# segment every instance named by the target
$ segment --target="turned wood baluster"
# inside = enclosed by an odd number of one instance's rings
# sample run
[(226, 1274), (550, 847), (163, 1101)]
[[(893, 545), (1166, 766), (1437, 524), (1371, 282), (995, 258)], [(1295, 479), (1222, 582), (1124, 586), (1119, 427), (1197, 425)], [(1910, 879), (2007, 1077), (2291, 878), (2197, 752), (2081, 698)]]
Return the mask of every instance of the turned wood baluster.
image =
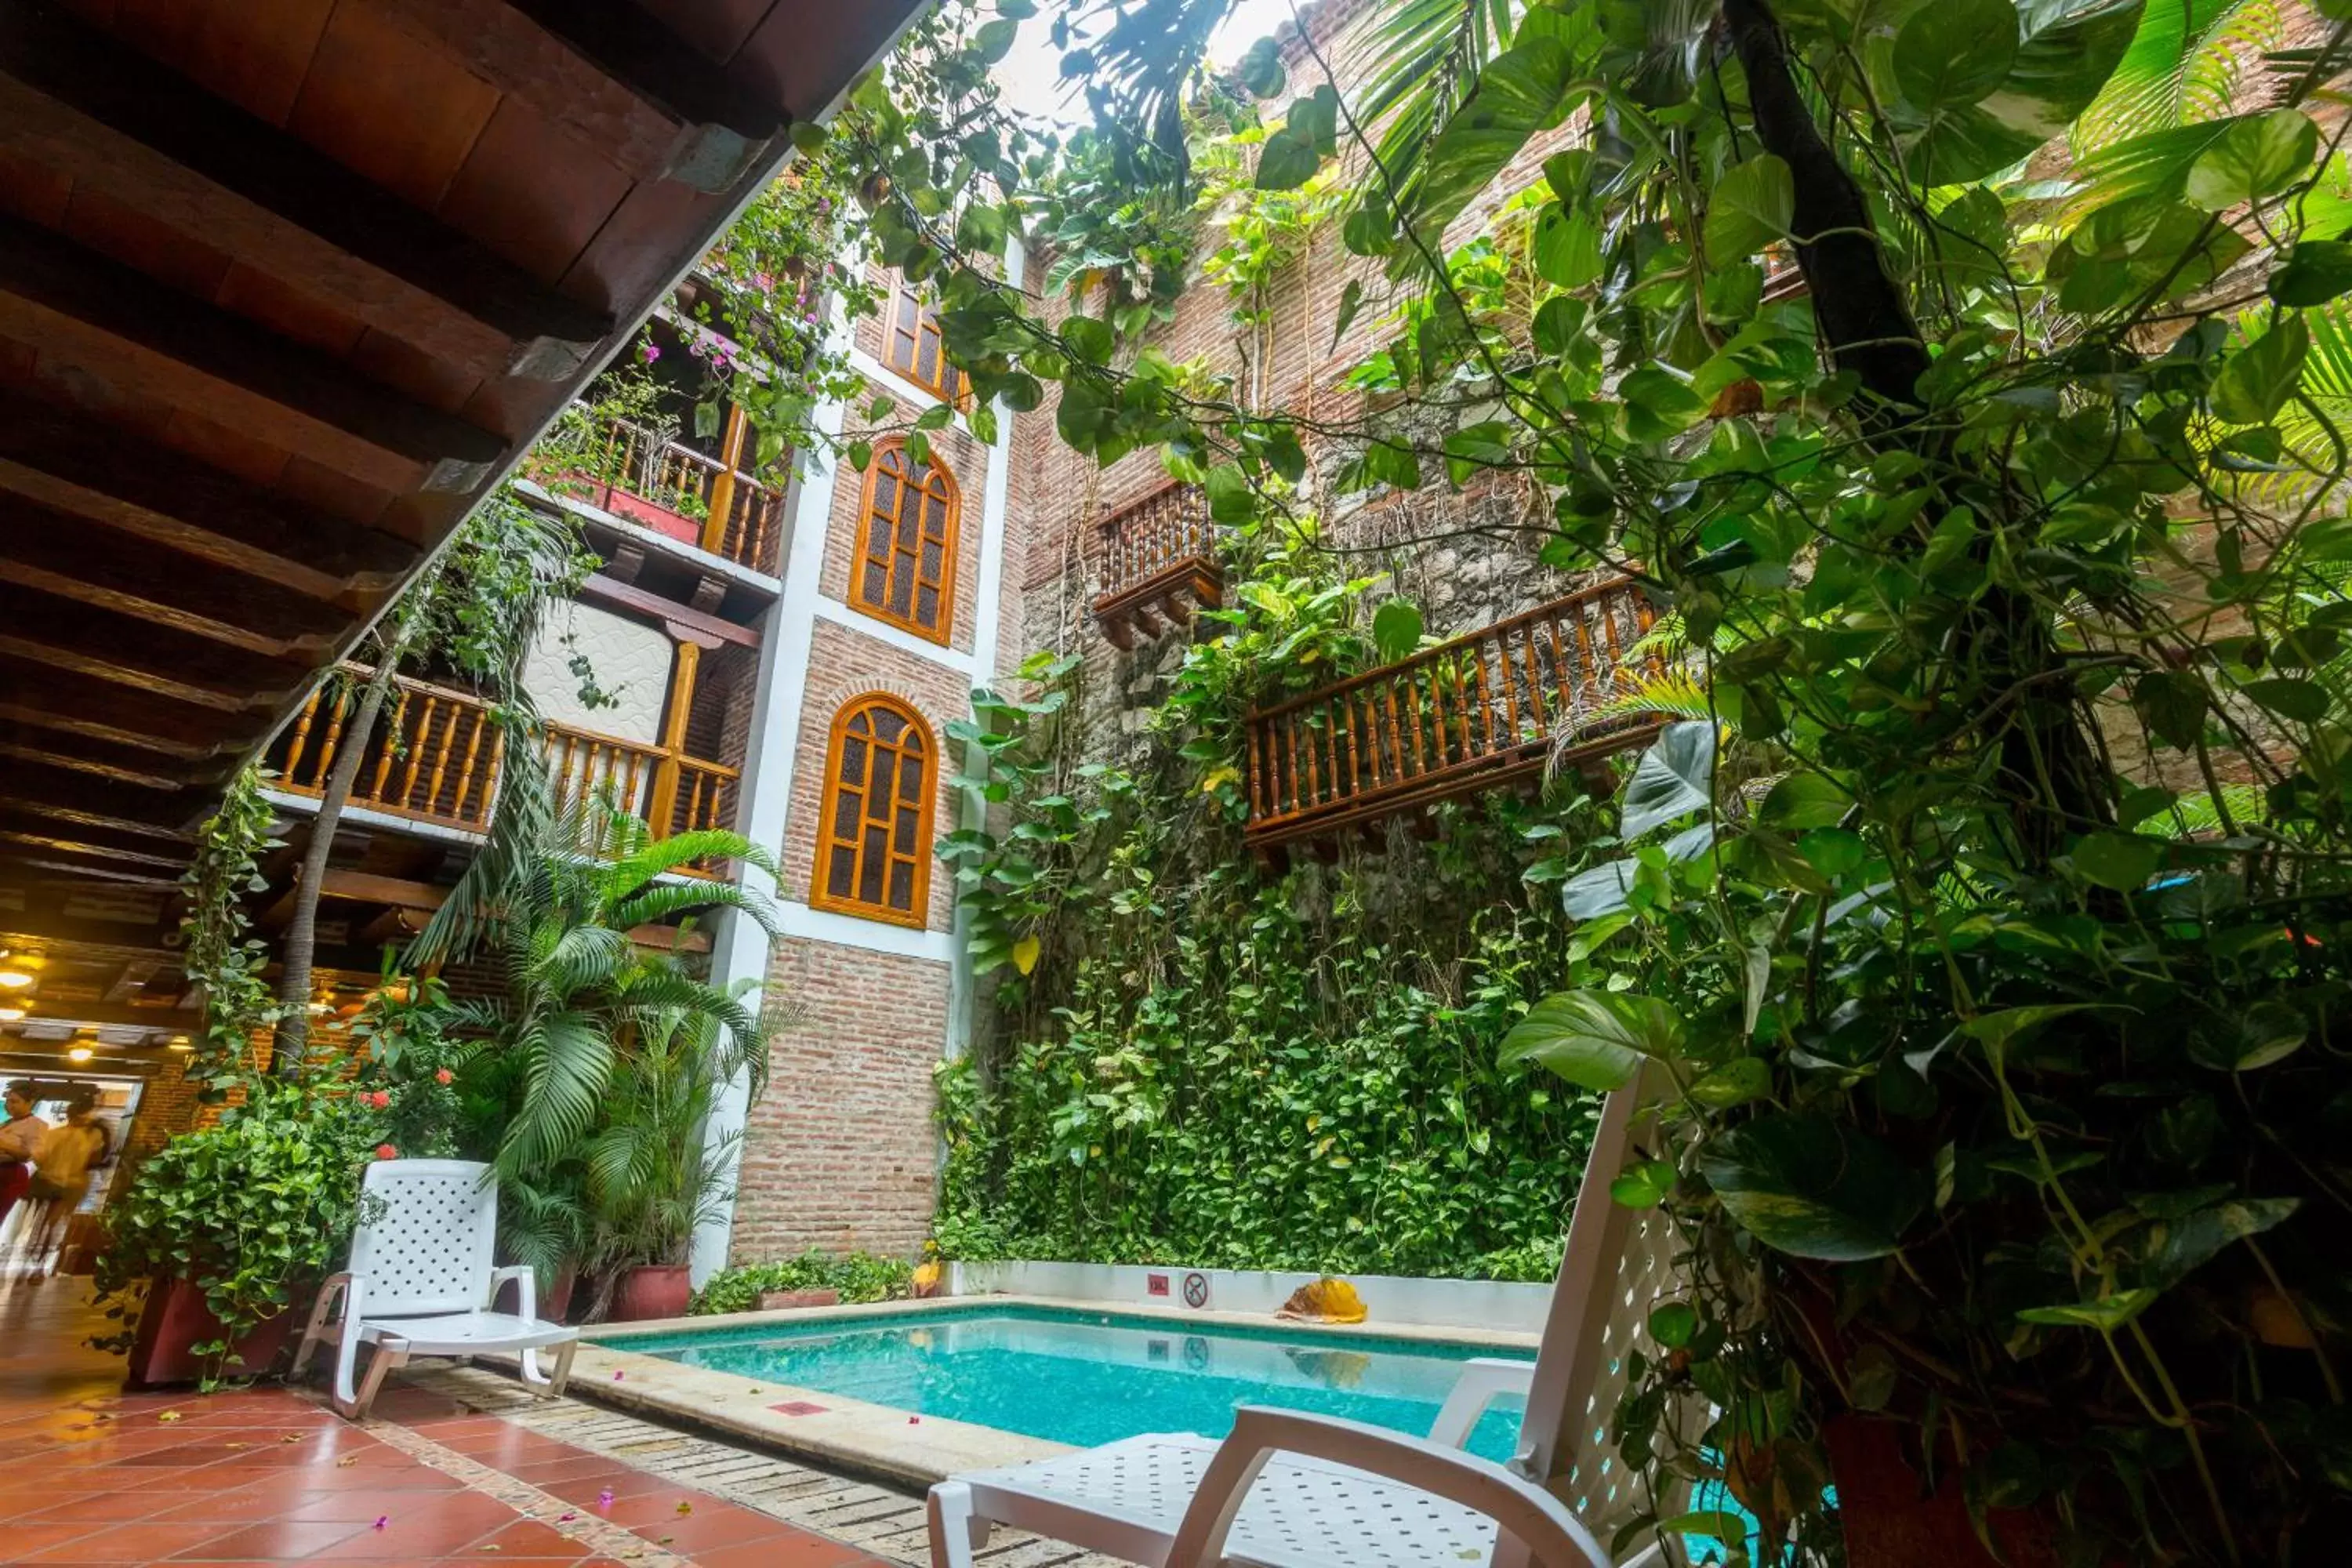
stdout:
[(1360, 794), (1363, 788), (1362, 763), (1355, 719), (1355, 702), (1353, 690), (1345, 690), (1338, 694), (1347, 746), (1348, 781), (1341, 794), (1346, 795)]
[(1494, 713), (1485, 642), (1481, 640), (1472, 642), (1470, 651), (1475, 671), (1476, 686), (1475, 704), (1478, 720), (1478, 742), (1473, 754), (1483, 754), (1494, 749)]
[(434, 764), (421, 809), (429, 814), (437, 812), (443, 784), (455, 750), (457, 727), (463, 715), (463, 706), (452, 701), (440, 743), (434, 752)]
[(282, 776), (289, 788), (299, 788), (299, 769), (304, 749), (320, 702), (321, 693), (314, 688), (299, 716), (297, 724), (291, 734)]
[[(1523, 738), (1520, 727), (1520, 708), (1517, 691), (1513, 663), (1509, 652), (1509, 631), (1506, 628), (1496, 633), (1493, 637), (1502, 694), (1504, 699), (1505, 749), (1517, 746)], [(1483, 650), (1486, 640), (1482, 638), (1480, 645)]]
[(1607, 649), (1609, 674), (1606, 686), (1612, 694), (1624, 691), (1626, 683), (1626, 673), (1623, 667), (1614, 594), (1597, 600), (1595, 605)]
[(1559, 616), (1550, 613), (1544, 617), (1551, 650), (1555, 689), (1561, 710), (1561, 721), (1564, 727), (1572, 724), (1576, 716), (1575, 689), (1572, 676), (1572, 662), (1563, 643)]
[[(1391, 743), (1394, 749), (1396, 774), (1401, 782), (1411, 775), (1412, 771), (1407, 762), (1405, 738), (1397, 696), (1400, 679), (1392, 679), (1383, 683), (1383, 692), (1388, 714)], [(1409, 672), (1403, 679), (1410, 680)]]
[(494, 809), (497, 793), (502, 773), (507, 738), (503, 730), (494, 735), (480, 796), (479, 820), (486, 824)]
[(399, 791), (399, 804), (404, 807), (413, 809), (413, 795), (421, 763), (431, 740), (434, 719), (438, 707), (438, 700), (427, 694), (424, 701), (421, 719), (413, 735), (407, 738), (407, 755)]
[(1425, 773), (1429, 767), (1424, 739), (1426, 721), (1422, 696), (1423, 668), (1416, 668), (1410, 675), (1407, 681), (1408, 707), (1410, 710), (1413, 768), (1416, 773)]
[(313, 781), (309, 793), (321, 793), (338, 751), (345, 719), (350, 710), (352, 693), (347, 683), (338, 688), (327, 731), (321, 742)]
[[(410, 693), (404, 686), (394, 690), (391, 716), (381, 721), (375, 742), (379, 748), (378, 763), (363, 795), (354, 789), (355, 795), (367, 802), (381, 804), (383, 798), (385, 783), (401, 742), (404, 742)], [(340, 734), (340, 721), (335, 728)]]
[(1523, 664), (1528, 687), (1529, 705), (1533, 714), (1536, 738), (1540, 739), (1549, 734), (1549, 721), (1542, 689), (1538, 643), (1538, 623), (1530, 621), (1524, 625)]
[(1304, 801), (1301, 794), (1303, 782), (1299, 764), (1296, 729), (1296, 713), (1285, 714), (1278, 721), (1285, 754), (1284, 778), (1285, 790), (1281, 814), (1287, 816), (1303, 808)]
[(1580, 689), (1589, 703), (1603, 700), (1594, 654), (1586, 604), (1580, 602), (1572, 607), (1579, 654)]
[(477, 763), (484, 733), (489, 726), (488, 715), (478, 710), (471, 716), (467, 742), (452, 799), (450, 816), (457, 820), (469, 820), (472, 815), (467, 805), (473, 784)]
[(1250, 816), (1262, 819), (1270, 814), (1261, 793), (1261, 775), (1260, 754), (1265, 741), (1265, 726), (1261, 722), (1253, 721), (1248, 723), (1245, 733), (1245, 797)]

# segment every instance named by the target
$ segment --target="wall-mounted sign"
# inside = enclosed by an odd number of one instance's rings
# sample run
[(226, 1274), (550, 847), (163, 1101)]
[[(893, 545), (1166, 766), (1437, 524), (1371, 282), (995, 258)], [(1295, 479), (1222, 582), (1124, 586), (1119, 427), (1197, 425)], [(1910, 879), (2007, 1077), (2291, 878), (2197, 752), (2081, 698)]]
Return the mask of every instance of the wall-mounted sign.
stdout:
[(1170, 1295), (1170, 1277), (1162, 1273), (1151, 1273), (1147, 1276), (1147, 1295), (1156, 1298), (1164, 1298)]
[(1195, 1310), (1206, 1308), (1210, 1300), (1210, 1281), (1205, 1274), (1194, 1270), (1184, 1277), (1182, 1288), (1182, 1298), (1185, 1305)]

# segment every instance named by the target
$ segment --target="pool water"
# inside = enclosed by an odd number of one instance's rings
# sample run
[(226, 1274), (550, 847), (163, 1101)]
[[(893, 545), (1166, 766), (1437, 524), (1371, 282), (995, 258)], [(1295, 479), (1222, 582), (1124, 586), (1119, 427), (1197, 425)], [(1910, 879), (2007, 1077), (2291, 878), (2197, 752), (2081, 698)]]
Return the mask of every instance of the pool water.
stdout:
[[(1363, 1334), (1202, 1325), (1066, 1309), (1009, 1306), (932, 1310), (625, 1338), (611, 1346), (679, 1363), (1083, 1447), (1149, 1432), (1187, 1431), (1218, 1438), (1230, 1432), (1234, 1407), (1247, 1403), (1296, 1408), (1425, 1435), (1465, 1360), (1481, 1355), (1528, 1359), (1518, 1352)], [(1501, 1462), (1512, 1453), (1524, 1402), (1515, 1397), (1496, 1400), (1472, 1436), (1471, 1450)]]

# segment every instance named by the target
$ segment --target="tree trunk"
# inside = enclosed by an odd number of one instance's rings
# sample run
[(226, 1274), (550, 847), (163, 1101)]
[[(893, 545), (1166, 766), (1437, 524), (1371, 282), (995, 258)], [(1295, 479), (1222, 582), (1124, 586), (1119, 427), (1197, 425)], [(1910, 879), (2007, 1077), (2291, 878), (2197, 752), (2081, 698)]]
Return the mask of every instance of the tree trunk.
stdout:
[(301, 1077), (309, 1034), (309, 1005), (320, 889), (331, 853), (335, 833), (392, 682), (399, 651), (396, 647), (385, 649), (338, 744), (335, 759), (320, 799), (294, 889), (294, 907), (281, 943), (280, 1016), (275, 1031), (273, 1069), (281, 1078)]
[[(1873, 437), (1941, 462), (1950, 457), (1941, 436), (1915, 422), (1923, 410), (1916, 385), (1931, 363), (1903, 292), (1885, 266), (1866, 196), (1820, 131), (1790, 70), (1785, 39), (1768, 0), (1722, 0), (1726, 37), (1746, 76), (1755, 131), (1765, 150), (1787, 161), (1794, 176), (1793, 247), (1811, 300), (1817, 333), (1839, 370), (1854, 372), (1870, 398), (1862, 425)], [(2112, 820), (2104, 776), (2066, 682), (2040, 679), (2060, 665), (2047, 615), (2039, 605), (1996, 584), (1987, 591), (1972, 620), (1984, 647), (1987, 692), (2016, 681), (2023, 693), (1998, 731), (1999, 774), (2021, 860), (2039, 869), (2062, 851), (2070, 835)]]

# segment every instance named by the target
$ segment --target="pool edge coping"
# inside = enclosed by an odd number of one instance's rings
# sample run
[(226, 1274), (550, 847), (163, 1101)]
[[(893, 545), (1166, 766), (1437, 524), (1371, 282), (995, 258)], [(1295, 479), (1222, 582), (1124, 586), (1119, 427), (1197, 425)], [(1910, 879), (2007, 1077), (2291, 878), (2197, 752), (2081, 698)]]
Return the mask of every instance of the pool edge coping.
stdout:
[[(1534, 1352), (1540, 1336), (1512, 1331), (1307, 1323), (1265, 1314), (1140, 1306), (1033, 1296), (990, 1295), (656, 1320), (583, 1328), (572, 1388), (586, 1398), (766, 1449), (856, 1479), (919, 1494), (950, 1475), (1012, 1466), (1074, 1451), (1074, 1446), (944, 1416), (928, 1415), (832, 1394), (678, 1363), (625, 1348), (627, 1341), (717, 1329), (885, 1317), (940, 1309), (972, 1310), (1012, 1306), (1038, 1307), (1215, 1327), (1276, 1328), (1338, 1338), (1375, 1337)], [(773, 1406), (797, 1403), (818, 1406), (813, 1414), (787, 1415)], [(920, 1444), (908, 1443), (907, 1426), (922, 1426)]]
[(1531, 1352), (1540, 1349), (1541, 1334), (1523, 1331), (1372, 1322), (1321, 1323), (1265, 1314), (1024, 1294), (923, 1298), (876, 1303), (693, 1316), (594, 1325), (582, 1329), (583, 1342), (607, 1344), (621, 1341), (718, 1330), (889, 1316), (933, 1310), (976, 1310), (1009, 1307), (1025, 1307), (1143, 1319), (1162, 1322), (1289, 1331), (1343, 1339), (1374, 1338)]

